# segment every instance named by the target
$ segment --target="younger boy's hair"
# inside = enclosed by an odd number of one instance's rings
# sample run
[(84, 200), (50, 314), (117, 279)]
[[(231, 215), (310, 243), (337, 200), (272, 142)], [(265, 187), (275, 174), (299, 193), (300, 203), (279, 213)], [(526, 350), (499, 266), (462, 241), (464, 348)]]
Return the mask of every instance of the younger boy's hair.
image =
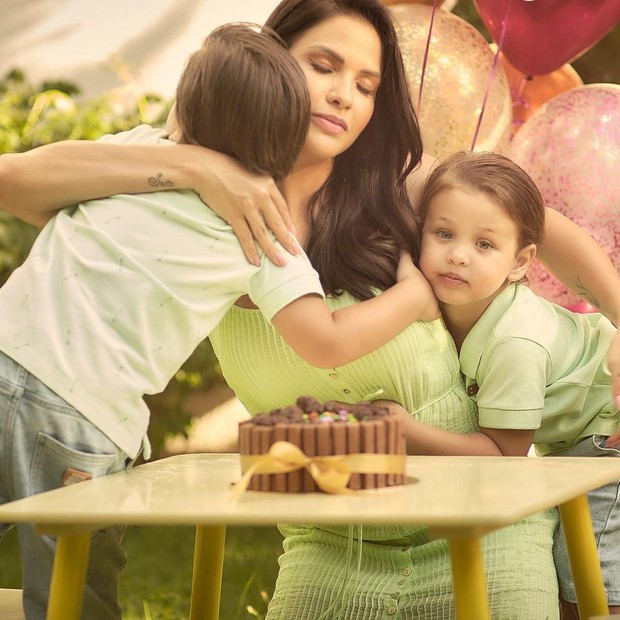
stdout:
[(421, 199), (419, 214), (422, 221), (426, 220), (431, 200), (441, 191), (463, 187), (484, 193), (507, 213), (517, 226), (519, 233), (519, 247), (523, 248), (531, 244), (539, 245), (543, 240), (545, 223), (545, 206), (544, 201), (533, 179), (518, 165), (507, 157), (492, 152), (480, 152), (462, 151), (450, 155), (440, 160), (428, 176)]
[(181, 142), (201, 145), (235, 157), (251, 171), (268, 174), (277, 179), (285, 177), (290, 171), (305, 141), (311, 114), (310, 102), (305, 75), (280, 38), (271, 30), (248, 24), (237, 23), (222, 26), (214, 30), (205, 40), (201, 48), (190, 56), (177, 87), (176, 96), (176, 117), (182, 136)]

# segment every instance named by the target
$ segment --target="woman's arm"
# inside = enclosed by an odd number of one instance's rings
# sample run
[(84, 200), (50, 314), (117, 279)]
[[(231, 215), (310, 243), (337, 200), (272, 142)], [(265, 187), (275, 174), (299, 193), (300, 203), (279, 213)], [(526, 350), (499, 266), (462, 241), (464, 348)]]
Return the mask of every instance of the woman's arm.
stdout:
[(42, 226), (60, 209), (84, 201), (120, 193), (138, 193), (172, 189), (194, 189), (200, 198), (233, 226), (250, 263), (258, 260), (254, 239), (274, 263), (282, 265), (282, 259), (268, 233), (269, 228), (288, 251), (295, 254), (299, 250), (289, 234), (292, 224), (286, 203), (271, 177), (248, 172), (236, 160), (220, 153), (192, 145), (163, 146), (80, 141), (66, 141), (43, 146), (24, 153), (0, 155), (0, 208), (32, 224)]
[(431, 171), (433, 166), (436, 162), (436, 158), (428, 154), (424, 153), (419, 166), (407, 177), (407, 192), (412, 205), (413, 205), (415, 210), (418, 210), (423, 189), (426, 180)]
[[(25, 153), (1, 155), (0, 160), (0, 208), (30, 223), (42, 225), (61, 209), (79, 202), (119, 193), (134, 193), (155, 191), (160, 188), (153, 182), (149, 184), (149, 178), (157, 179), (160, 186), (170, 181), (170, 187), (185, 187), (188, 181), (183, 168), (175, 166), (174, 158), (168, 158), (162, 149), (138, 145), (122, 145), (83, 141), (64, 141), (36, 148)], [(166, 176), (162, 171), (166, 167)]]
[[(609, 319), (617, 327), (620, 323), (620, 277), (609, 257), (596, 241), (583, 229), (554, 209), (547, 208), (545, 239), (538, 252), (538, 258), (561, 282), (577, 295), (593, 305)], [(608, 351), (608, 363), (612, 377), (612, 391), (618, 408), (620, 408), (620, 336), (617, 332)]]
[(594, 306), (616, 325), (620, 323), (620, 277), (607, 254), (588, 232), (554, 209), (546, 208), (546, 230), (544, 242), (539, 248), (538, 258), (557, 278), (575, 294)]
[(375, 401), (374, 404), (386, 406), (401, 419), (406, 431), (407, 445), (408, 454), (431, 455), (476, 456), (526, 456), (532, 443), (535, 431), (531, 430), (495, 429), (481, 428), (479, 432), (467, 433), (460, 433), (442, 429), (413, 420), (405, 409), (400, 405), (391, 401)]

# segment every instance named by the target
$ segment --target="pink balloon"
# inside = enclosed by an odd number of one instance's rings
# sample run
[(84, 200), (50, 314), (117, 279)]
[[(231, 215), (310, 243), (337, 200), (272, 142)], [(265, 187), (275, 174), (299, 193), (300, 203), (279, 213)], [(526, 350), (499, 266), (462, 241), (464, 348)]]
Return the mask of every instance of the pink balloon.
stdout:
[(565, 307), (570, 311), (583, 314), (597, 312), (596, 308), (585, 302), (582, 301), (577, 303), (568, 305)]
[[(620, 268), (620, 84), (595, 84), (577, 87), (556, 96), (538, 108), (515, 135), (510, 146), (510, 156), (532, 176), (548, 206), (556, 209), (587, 230), (607, 252), (616, 268)], [(539, 294), (556, 303), (567, 306), (578, 302), (579, 298), (570, 292), (537, 262), (528, 273), (533, 289)]]
[[(620, 21), (620, 0), (474, 0), (477, 11), (493, 39), (498, 43), (506, 20), (505, 36), (502, 51), (511, 64), (525, 74), (538, 75), (549, 73), (572, 61), (596, 43)], [(505, 21), (507, 7), (511, 1), (510, 11)]]

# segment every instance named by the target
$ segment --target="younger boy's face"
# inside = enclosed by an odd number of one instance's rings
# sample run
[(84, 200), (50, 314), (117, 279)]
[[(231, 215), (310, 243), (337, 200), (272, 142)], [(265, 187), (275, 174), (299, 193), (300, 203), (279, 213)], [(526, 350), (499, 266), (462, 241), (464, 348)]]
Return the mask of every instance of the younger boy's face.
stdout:
[(467, 306), (474, 311), (478, 308), (480, 315), (509, 282), (519, 280), (523, 274), (516, 275), (514, 271), (518, 261), (518, 229), (516, 224), (501, 207), (493, 202), (486, 194), (467, 188), (455, 188), (442, 191), (433, 198), (423, 227), (420, 264), (420, 269), (429, 281), (439, 301), (448, 306)]

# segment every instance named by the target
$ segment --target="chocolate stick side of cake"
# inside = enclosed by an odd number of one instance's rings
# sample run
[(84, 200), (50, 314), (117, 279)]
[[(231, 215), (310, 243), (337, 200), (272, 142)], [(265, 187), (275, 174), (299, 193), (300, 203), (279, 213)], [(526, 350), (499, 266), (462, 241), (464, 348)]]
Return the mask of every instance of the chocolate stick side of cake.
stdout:
[[(329, 456), (353, 454), (406, 454), (405, 435), (400, 422), (387, 408), (377, 407), (368, 402), (360, 402), (353, 405), (346, 405), (332, 401), (322, 403), (311, 397), (299, 397), (295, 405), (260, 414), (239, 424), (239, 450), (241, 455), (261, 455), (267, 453), (275, 441), (287, 441), (301, 449), (307, 457)], [(249, 490), (288, 492), (310, 492), (320, 490), (310, 473), (304, 468), (290, 473), (280, 474), (255, 474), (248, 486)], [(403, 484), (405, 480), (404, 470), (392, 473), (352, 473), (348, 486), (352, 490), (379, 488)]]

